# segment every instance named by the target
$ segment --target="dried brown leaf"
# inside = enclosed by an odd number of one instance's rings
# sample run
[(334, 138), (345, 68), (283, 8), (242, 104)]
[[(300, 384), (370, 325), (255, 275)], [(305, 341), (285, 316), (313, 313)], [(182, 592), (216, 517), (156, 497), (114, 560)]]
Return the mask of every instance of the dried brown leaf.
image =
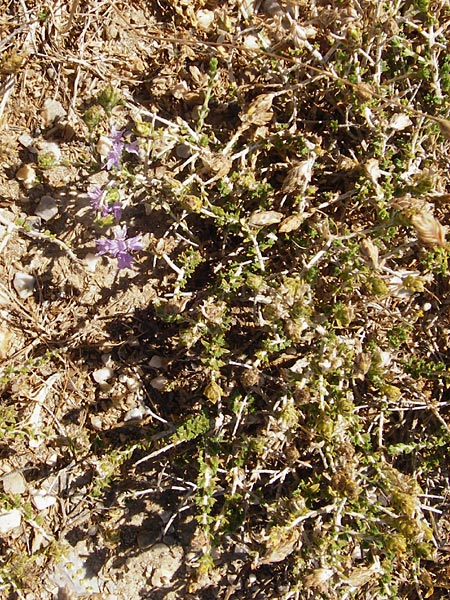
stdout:
[(296, 549), (300, 536), (300, 531), (297, 529), (286, 530), (282, 528), (275, 527), (272, 531), (267, 544), (271, 546), (262, 560), (262, 564), (278, 563), (282, 561), (286, 558)]
[(372, 268), (377, 269), (379, 266), (379, 249), (375, 245), (371, 239), (367, 238), (362, 240), (360, 244), (360, 248), (363, 255)]
[(288, 233), (297, 230), (301, 225), (305, 219), (305, 215), (295, 214), (287, 217), (280, 223), (279, 230), (280, 233)]
[(258, 96), (253, 100), (245, 114), (240, 117), (242, 122), (251, 125), (255, 125), (259, 126), (264, 125), (270, 121), (273, 116), (272, 105), (274, 94), (263, 94)]
[(425, 245), (433, 247), (436, 246), (444, 247), (447, 245), (445, 237), (446, 230), (438, 220), (429, 212), (423, 211), (413, 216), (411, 220), (412, 224), (416, 230), (419, 241)]
[(308, 159), (301, 162), (289, 170), (289, 171), (283, 183), (281, 190), (283, 194), (298, 193), (304, 193), (306, 190), (312, 178), (314, 165), (316, 157), (313, 153)]

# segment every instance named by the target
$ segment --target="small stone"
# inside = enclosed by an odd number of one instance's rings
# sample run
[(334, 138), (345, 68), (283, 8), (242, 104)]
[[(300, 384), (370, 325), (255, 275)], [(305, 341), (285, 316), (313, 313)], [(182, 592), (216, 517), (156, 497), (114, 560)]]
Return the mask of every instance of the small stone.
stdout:
[(55, 200), (51, 196), (45, 195), (41, 199), (35, 211), (35, 214), (40, 217), (45, 221), (49, 221), (58, 214), (58, 208)]
[(206, 10), (197, 10), (197, 21), (200, 29), (207, 31), (211, 28), (211, 26), (214, 21), (215, 16), (213, 11), (204, 9)]
[(150, 381), (150, 385), (155, 389), (159, 391), (163, 391), (166, 388), (168, 381), (165, 377), (161, 376), (157, 376)]
[(153, 368), (158, 369), (162, 368), (166, 366), (166, 362), (161, 356), (155, 355), (153, 355), (149, 362), (149, 366)]
[(93, 371), (92, 376), (95, 382), (100, 384), (106, 382), (114, 376), (114, 370), (109, 367), (104, 367)]
[(96, 146), (96, 149), (101, 158), (105, 158), (109, 153), (112, 147), (112, 142), (108, 137), (104, 136), (100, 136)]
[(17, 272), (14, 277), (13, 282), (13, 286), (21, 299), (25, 299), (33, 295), (36, 280), (33, 276), (26, 273), (21, 272)]
[(26, 189), (30, 189), (33, 185), (36, 179), (36, 171), (30, 164), (26, 164), (20, 167), (16, 173), (16, 179), (21, 182)]
[(59, 101), (52, 99), (47, 99), (44, 104), (41, 114), (42, 119), (44, 127), (48, 127), (52, 125), (58, 118), (58, 120), (66, 116), (67, 112)]
[(27, 488), (26, 481), (23, 475), (18, 471), (14, 471), (4, 476), (2, 481), (3, 483), (3, 489), (5, 493), (8, 493), (21, 495), (25, 492)]
[(54, 505), (57, 501), (56, 497), (45, 493), (46, 492), (39, 490), (41, 491), (35, 491), (32, 495), (32, 501), (37, 510), (41, 511), (46, 509)]
[(31, 152), (36, 153), (36, 149), (34, 147), (35, 138), (28, 134), (29, 133), (25, 133), (20, 136), (19, 136), (18, 140), (20, 144), (31, 151)]
[(89, 418), (91, 425), (95, 430), (100, 431), (103, 429), (103, 423), (101, 418), (97, 415), (91, 415)]
[(189, 158), (192, 154), (192, 150), (190, 146), (186, 144), (180, 144), (175, 148), (175, 152), (178, 158), (185, 159)]
[(0, 533), (5, 534), (20, 526), (21, 522), (22, 515), (19, 509), (13, 509), (12, 510), (0, 513)]
[(143, 409), (139, 407), (138, 407), (131, 409), (125, 414), (124, 418), (124, 422), (135, 421), (140, 421), (143, 419), (144, 415), (145, 414)]
[(89, 253), (88, 253), (84, 259), (84, 262), (86, 266), (86, 269), (91, 272), (95, 272), (96, 270), (97, 265), (100, 260), (100, 256), (95, 254)]

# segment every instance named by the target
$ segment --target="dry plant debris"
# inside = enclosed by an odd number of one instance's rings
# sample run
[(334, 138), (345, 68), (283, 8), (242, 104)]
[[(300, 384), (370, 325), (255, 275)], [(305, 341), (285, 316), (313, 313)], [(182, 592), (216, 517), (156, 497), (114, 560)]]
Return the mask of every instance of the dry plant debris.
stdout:
[(449, 174), (450, 10), (446, 0), (376, 1), (229, 0), (105, 1), (4, 0), (0, 8), (0, 461), (0, 597), (7, 599), (105, 598), (110, 600), (167, 599), (446, 599), (450, 588), (449, 441)]

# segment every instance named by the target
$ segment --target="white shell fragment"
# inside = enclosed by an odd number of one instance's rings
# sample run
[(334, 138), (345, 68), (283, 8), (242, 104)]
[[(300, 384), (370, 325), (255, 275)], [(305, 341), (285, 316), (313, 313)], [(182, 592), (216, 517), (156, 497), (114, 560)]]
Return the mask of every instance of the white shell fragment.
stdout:
[(58, 214), (58, 208), (55, 200), (51, 196), (45, 195), (41, 199), (35, 211), (35, 214), (45, 221), (49, 221)]
[(21, 272), (17, 272), (14, 277), (13, 282), (13, 286), (16, 291), (18, 295), (21, 299), (25, 299), (33, 295), (36, 280), (33, 276), (27, 273)]
[(13, 509), (6, 512), (0, 513), (0, 534), (5, 534), (14, 529), (20, 526), (22, 517), (21, 511), (17, 509)]
[(114, 375), (114, 370), (109, 367), (104, 367), (93, 371), (92, 376), (95, 382), (100, 384), (106, 382), (111, 379)]

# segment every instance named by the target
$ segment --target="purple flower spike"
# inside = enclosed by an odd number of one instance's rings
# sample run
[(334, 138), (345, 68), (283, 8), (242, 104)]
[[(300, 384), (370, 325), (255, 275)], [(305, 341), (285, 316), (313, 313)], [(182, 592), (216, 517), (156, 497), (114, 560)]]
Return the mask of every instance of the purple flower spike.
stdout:
[(120, 170), (121, 166), (120, 160), (124, 146), (123, 142), (114, 142), (112, 147), (109, 152), (107, 156), (107, 161), (104, 166), (107, 170), (111, 170), (114, 167)]
[(133, 258), (129, 252), (143, 250), (144, 246), (140, 235), (127, 239), (127, 229), (126, 224), (122, 226), (115, 226), (113, 229), (114, 239), (110, 240), (103, 238), (96, 241), (98, 252), (99, 255), (108, 254), (118, 259), (118, 269), (130, 268), (133, 261)]
[(88, 197), (91, 201), (92, 208), (96, 211), (100, 208), (101, 204), (101, 200), (105, 190), (101, 190), (98, 186), (96, 186), (91, 190), (86, 193)]
[[(92, 190), (88, 191), (87, 195), (91, 201), (92, 209), (101, 215), (102, 218), (112, 215), (117, 223), (120, 219), (122, 214), (122, 204), (119, 196), (119, 199), (112, 199), (107, 191), (95, 186)], [(109, 191), (116, 190), (118, 198), (118, 191), (112, 187)]]
[(126, 143), (123, 140), (125, 130), (116, 130), (114, 126), (112, 126), (109, 138), (112, 142), (112, 146), (107, 156), (107, 160), (104, 166), (107, 170), (111, 170), (113, 167), (117, 169), (121, 169), (121, 156), (124, 150), (129, 153), (139, 155), (139, 146), (137, 141)]
[(110, 138), (114, 145), (120, 142), (121, 142), (125, 130), (116, 130), (114, 126), (114, 124), (111, 128), (110, 134)]

